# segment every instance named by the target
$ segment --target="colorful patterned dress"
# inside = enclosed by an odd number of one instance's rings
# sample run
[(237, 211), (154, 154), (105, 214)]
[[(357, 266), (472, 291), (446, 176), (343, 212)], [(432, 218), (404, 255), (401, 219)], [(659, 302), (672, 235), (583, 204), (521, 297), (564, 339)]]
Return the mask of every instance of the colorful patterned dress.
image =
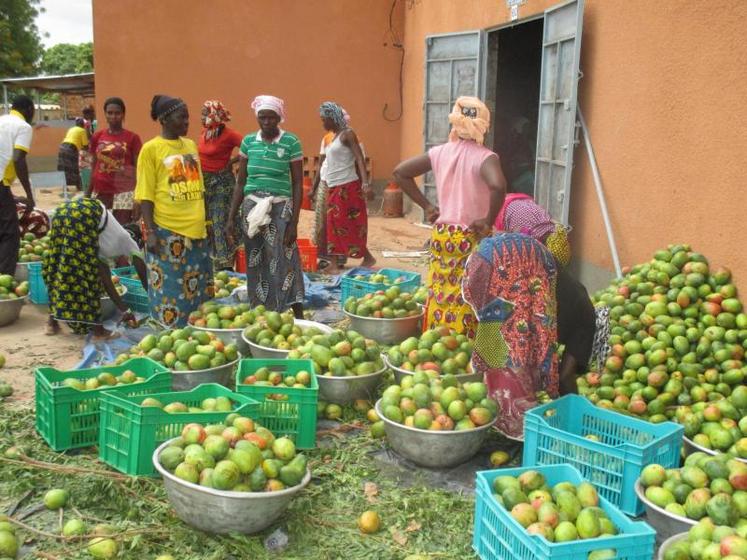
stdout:
[(474, 338), (477, 324), (473, 310), (464, 300), (462, 294), (462, 278), (468, 258), (476, 247), (476, 236), (468, 229), (461, 226), (449, 224), (439, 224), (434, 226), (430, 246), (430, 260), (428, 277), (429, 295), (426, 308), (426, 320), (423, 326), (425, 330), (439, 326), (446, 326)]
[(523, 438), (523, 418), (525, 411), (537, 405), (536, 392), (543, 390), (554, 396), (558, 393), (558, 380), (556, 298), (556, 266), (554, 257), (542, 244), (531, 237), (515, 233), (503, 233), (484, 239), (467, 263), (463, 285), (464, 298), (474, 309), (479, 321), (472, 360), (474, 372), (483, 372), (490, 396), (500, 405), (497, 427), (509, 437)]
[(100, 221), (104, 210), (98, 200), (87, 198), (81, 198), (59, 206), (53, 215), (50, 235), (50, 247), (48, 255), (43, 259), (42, 276), (48, 289), (50, 314), (57, 320), (65, 322), (77, 334), (86, 334), (93, 325), (100, 324), (100, 300), (102, 288), (99, 276), (98, 242)]
[(327, 255), (334, 255), (355, 258), (362, 258), (366, 254), (368, 225), (366, 199), (359, 179), (351, 182), (327, 188), (327, 221), (326, 226), (327, 248)]

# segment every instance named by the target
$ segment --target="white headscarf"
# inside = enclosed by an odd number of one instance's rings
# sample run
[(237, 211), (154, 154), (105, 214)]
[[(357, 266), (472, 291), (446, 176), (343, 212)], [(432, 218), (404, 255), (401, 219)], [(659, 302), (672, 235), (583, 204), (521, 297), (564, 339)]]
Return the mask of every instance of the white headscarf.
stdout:
[(251, 107), (257, 116), (260, 110), (271, 110), (277, 114), (280, 118), (280, 122), (284, 122), (285, 118), (284, 101), (277, 97), (269, 95), (259, 95), (251, 102)]

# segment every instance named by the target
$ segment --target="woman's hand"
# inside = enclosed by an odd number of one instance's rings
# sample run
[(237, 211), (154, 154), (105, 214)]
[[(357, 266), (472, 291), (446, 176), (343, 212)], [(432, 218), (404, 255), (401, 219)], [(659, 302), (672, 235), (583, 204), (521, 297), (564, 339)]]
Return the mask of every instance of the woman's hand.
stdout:
[(438, 207), (432, 205), (428, 205), (424, 210), (425, 217), (426, 221), (432, 224), (438, 219), (440, 215), (440, 211)]
[(362, 184), (362, 188), (364, 196), (367, 198), (371, 195), (372, 191), (372, 188), (370, 182), (367, 182)]
[(235, 218), (231, 218), (229, 215), (229, 219), (226, 222), (223, 232), (228, 245), (233, 246), (236, 242), (233, 225), (235, 222)]
[(488, 236), (492, 234), (493, 228), (493, 224), (489, 222), (487, 218), (476, 220), (471, 224), (469, 229), (474, 232), (478, 239), (481, 239)]
[(128, 308), (123, 314), (119, 322), (121, 324), (125, 324), (129, 328), (136, 328), (138, 323), (136, 318), (131, 310)]
[(296, 241), (297, 237), (297, 228), (296, 224), (289, 224), (285, 230), (284, 243), (287, 247), (291, 246)]
[(145, 235), (146, 233), (145, 241), (146, 249), (149, 253), (153, 254), (157, 254), (157, 238), (154, 230), (146, 230)]

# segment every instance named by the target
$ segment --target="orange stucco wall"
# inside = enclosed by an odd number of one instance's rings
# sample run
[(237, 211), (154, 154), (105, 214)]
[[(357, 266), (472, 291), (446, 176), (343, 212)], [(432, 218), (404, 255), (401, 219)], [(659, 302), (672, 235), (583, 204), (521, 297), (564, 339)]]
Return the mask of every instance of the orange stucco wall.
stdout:
[[(391, 0), (241, 0), (211, 0), (207, 2), (172, 0), (129, 0), (125, 2), (93, 0), (97, 111), (101, 117), (101, 104), (107, 96), (120, 95), (127, 104), (127, 127), (139, 133), (144, 140), (157, 134), (157, 126), (149, 120), (149, 102), (156, 92), (185, 98), (191, 110), (190, 137), (199, 135), (199, 112), (204, 99), (220, 98), (233, 114), (232, 126), (243, 133), (258, 129), (248, 104), (256, 94), (272, 94), (285, 98), (288, 117), (283, 127), (299, 135), (306, 155), (317, 155), (322, 133), (317, 107), (325, 100), (335, 100), (347, 109), (373, 163), (375, 177), (387, 176), (399, 158), (400, 122), (388, 122), (381, 113), (385, 104), (389, 104), (388, 117), (399, 111), (399, 52), (386, 43)], [(394, 25), (401, 30), (403, 7), (399, 3), (393, 14)]]
[[(649, 2), (645, 0), (586, 0), (581, 65), (585, 77), (580, 82), (579, 99), (591, 133), (623, 266), (648, 260), (655, 249), (673, 242), (689, 242), (713, 262), (732, 267), (743, 294), (747, 292), (747, 259), (744, 255), (742, 226), (747, 208), (747, 192), (742, 161), (747, 149), (747, 44), (743, 39), (743, 23), (747, 17), (747, 2), (729, 0), (715, 4), (699, 2)], [(402, 124), (402, 157), (408, 157), (422, 152), (423, 63), (426, 35), (488, 28), (509, 23), (509, 13), (504, 0), (430, 0), (415, 3), (405, 11), (405, 111)], [(586, 153), (582, 145), (576, 151), (572, 189), (571, 218), (573, 247), (583, 269), (595, 270), (598, 284), (601, 272), (613, 268)], [(521, 19), (541, 12), (555, 1), (529, 0), (518, 9)]]

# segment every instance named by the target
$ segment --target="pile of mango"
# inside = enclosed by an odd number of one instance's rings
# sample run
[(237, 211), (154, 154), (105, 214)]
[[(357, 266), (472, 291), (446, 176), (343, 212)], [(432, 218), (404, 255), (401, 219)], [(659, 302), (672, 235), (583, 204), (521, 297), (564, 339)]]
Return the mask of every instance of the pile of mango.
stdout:
[(472, 372), (470, 360), (473, 348), (473, 344), (465, 335), (457, 333), (447, 327), (442, 326), (424, 332), (419, 338), (411, 337), (392, 347), (387, 352), (387, 359), (391, 365), (409, 371), (421, 371), (432, 372), (437, 375), (442, 374), (464, 374)]
[(356, 275), (352, 277), (355, 280), (362, 281), (375, 284), (390, 285), (394, 285), (402, 283), (407, 281), (409, 279), (405, 276), (400, 276), (392, 280), (387, 275), (379, 273), (375, 273), (370, 275)]
[[(505, 475), (496, 477), (493, 484), (493, 497), (530, 534), (537, 534), (552, 542), (563, 542), (617, 535), (618, 530), (605, 511), (599, 505), (599, 497), (595, 488), (591, 483), (585, 482), (575, 485), (569, 482), (561, 482), (550, 488), (540, 472), (533, 470), (527, 470), (517, 477)], [(612, 558), (616, 555), (605, 556), (602, 551), (595, 551), (593, 557)]]
[(281, 313), (266, 310), (264, 306), (260, 305), (253, 310), (252, 324), (244, 330), (244, 337), (262, 347), (283, 350), (289, 350), (300, 347), (310, 341), (312, 337), (323, 334), (321, 330), (313, 326), (302, 327), (295, 324), (295, 318), (292, 311)]
[(129, 352), (118, 355), (115, 362), (118, 365), (131, 358), (142, 356), (146, 356), (176, 372), (203, 370), (221, 366), (237, 360), (239, 356), (238, 350), (235, 344), (224, 344), (221, 340), (211, 333), (186, 327), (182, 329), (167, 330), (159, 333), (146, 335), (138, 344), (130, 348)]
[(731, 526), (715, 525), (710, 519), (704, 518), (691, 528), (683, 539), (671, 544), (662, 551), (663, 560), (693, 560), (716, 559), (743, 560), (747, 559), (747, 524), (743, 524), (737, 529)]
[(38, 240), (33, 233), (25, 233), (20, 244), (18, 255), (18, 263), (40, 262), (44, 256), (48, 255), (49, 247), (49, 237), (45, 236)]
[(102, 372), (95, 377), (84, 379), (80, 379), (73, 377), (67, 378), (61, 381), (59, 385), (72, 388), (83, 391), (96, 389), (107, 386), (114, 386), (122, 384), (132, 384), (144, 382), (146, 379), (137, 375), (136, 373), (130, 370), (126, 370), (117, 376), (109, 372)]
[(192, 423), (185, 426), (180, 437), (172, 441), (159, 455), (159, 463), (178, 478), (190, 483), (218, 490), (236, 492), (267, 492), (278, 491), (298, 485), (303, 479), (307, 471), (307, 460), (303, 454), (297, 453), (293, 441), (285, 437), (277, 438), (268, 430), (258, 425), (250, 418), (232, 415), (222, 424), (203, 425)]
[(28, 281), (17, 282), (11, 275), (3, 274), (0, 277), (0, 301), (5, 300), (11, 300), (25, 297), (29, 292), (29, 286)]
[[(498, 412), (498, 404), (487, 396), (487, 386), (481, 382), (476, 382), (460, 384), (452, 374), (432, 379), (423, 371), (404, 377), (400, 385), (391, 385), (385, 389), (379, 404), (379, 409), (387, 419), (406, 426), (424, 430), (441, 431), (469, 430), (492, 423)], [(383, 429), (383, 425), (379, 425), (376, 420), (369, 415), (369, 419), (375, 421), (371, 432), (376, 438)]]
[(648, 465), (643, 469), (639, 480), (648, 501), (676, 516), (697, 520), (708, 518), (716, 525), (726, 525), (737, 528), (747, 526), (747, 465), (725, 454), (713, 456), (697, 451), (687, 457), (682, 468), (667, 470), (656, 464)]
[(728, 453), (743, 459), (747, 459), (747, 386), (741, 385), (734, 388), (729, 397), (709, 402), (698, 402), (691, 406), (682, 406), (677, 408), (675, 412), (675, 419), (684, 426), (685, 436), (689, 438), (702, 447)]
[(214, 280), (215, 298), (226, 298), (237, 288), (246, 284), (245, 279), (238, 276), (229, 275), (227, 271), (219, 271), (214, 276)]
[(153, 397), (146, 397), (141, 402), (139, 406), (160, 408), (165, 412), (170, 414), (185, 413), (220, 412), (230, 412), (236, 408), (236, 403), (227, 397), (220, 396), (214, 398), (210, 397), (202, 400), (199, 406), (190, 406), (184, 403), (177, 401), (171, 402), (165, 405), (157, 399)]
[(343, 331), (338, 329), (328, 334), (318, 334), (311, 337), (307, 342), (290, 351), (288, 355), (288, 359), (310, 358), (313, 362), (315, 373), (319, 375), (341, 377), (367, 375), (383, 370), (384, 365), (381, 355), (381, 349), (375, 341), (364, 338), (359, 332), (351, 330)]
[(217, 329), (242, 329), (254, 323), (258, 314), (257, 310), (252, 310), (250, 305), (246, 304), (227, 305), (211, 301), (201, 304), (197, 310), (190, 313), (188, 319), (189, 324), (202, 328)]
[(406, 292), (401, 292), (399, 286), (393, 286), (385, 290), (380, 290), (373, 293), (369, 293), (359, 298), (353, 297), (348, 297), (344, 304), (344, 310), (351, 314), (362, 317), (369, 317), (383, 319), (396, 319), (422, 315), (422, 310), (414, 298), (413, 294)]
[[(577, 379), (579, 392), (601, 406), (627, 412), (657, 422), (671, 419), (686, 422), (695, 404), (719, 400), (729, 396), (734, 389), (742, 384), (747, 373), (744, 356), (747, 345), (747, 320), (728, 268), (712, 268), (705, 256), (692, 250), (689, 245), (671, 245), (666, 249), (657, 251), (651, 261), (635, 266), (607, 289), (595, 294), (594, 302), (610, 306), (611, 335), (609, 340), (611, 353), (600, 371), (592, 371)], [(686, 408), (677, 412), (677, 406)]]

